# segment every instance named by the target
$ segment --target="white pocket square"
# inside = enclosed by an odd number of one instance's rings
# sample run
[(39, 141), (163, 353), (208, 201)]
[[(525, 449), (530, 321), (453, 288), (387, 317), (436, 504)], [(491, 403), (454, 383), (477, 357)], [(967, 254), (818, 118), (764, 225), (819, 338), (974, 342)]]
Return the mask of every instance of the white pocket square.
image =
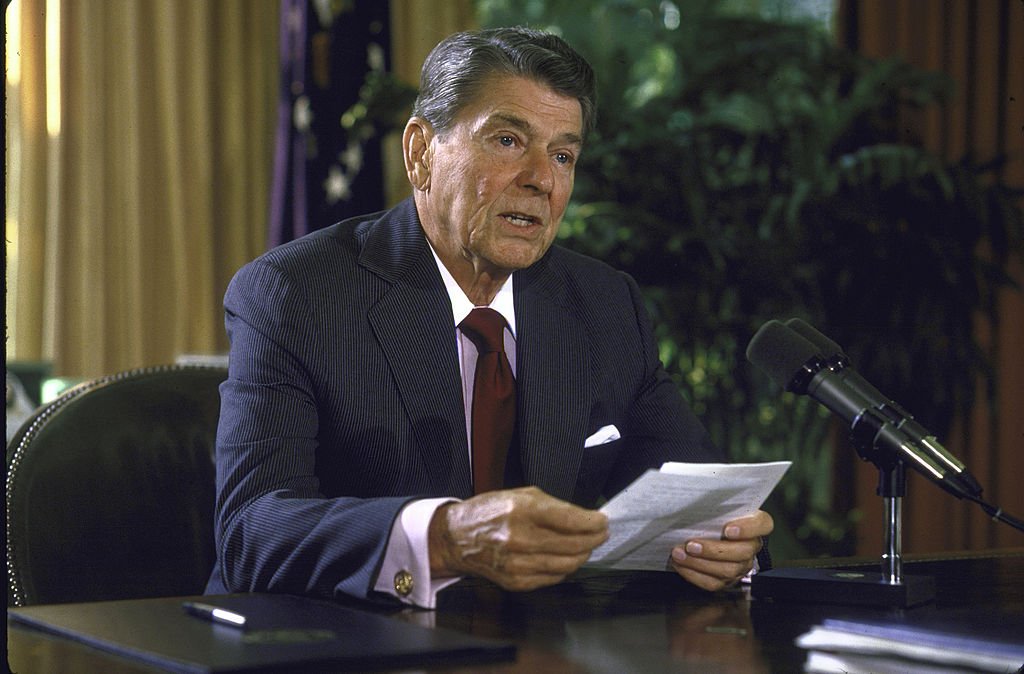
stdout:
[(617, 428), (613, 425), (606, 425), (587, 438), (584, 444), (584, 448), (588, 448), (614, 441), (621, 437)]

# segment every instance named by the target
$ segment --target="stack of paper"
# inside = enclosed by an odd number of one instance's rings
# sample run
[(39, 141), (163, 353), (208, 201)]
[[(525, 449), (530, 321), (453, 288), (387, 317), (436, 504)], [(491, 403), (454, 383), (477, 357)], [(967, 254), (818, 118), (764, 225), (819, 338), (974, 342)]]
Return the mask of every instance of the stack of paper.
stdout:
[(920, 621), (911, 613), (902, 619), (865, 621), (828, 619), (797, 639), (797, 645), (810, 650), (804, 671), (812, 672), (873, 673), (927, 674), (953, 672), (1018, 672), (1024, 663), (1024, 632), (1016, 633), (1000, 616), (923, 614)]
[(734, 519), (750, 515), (758, 510), (792, 463), (787, 461), (752, 464), (665, 463), (659, 471), (649, 470), (600, 509), (609, 517), (610, 539), (594, 550), (586, 565), (598, 567), (633, 570), (667, 570), (672, 548), (687, 540), (695, 538), (720, 538), (725, 524)]

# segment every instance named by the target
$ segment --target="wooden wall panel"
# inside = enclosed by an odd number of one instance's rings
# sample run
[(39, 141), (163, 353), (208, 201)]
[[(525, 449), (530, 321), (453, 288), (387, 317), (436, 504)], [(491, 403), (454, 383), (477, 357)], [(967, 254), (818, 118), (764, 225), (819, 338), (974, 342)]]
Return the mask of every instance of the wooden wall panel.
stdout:
[[(839, 36), (846, 46), (874, 58), (899, 57), (919, 67), (948, 73), (957, 85), (954, 99), (942, 108), (921, 114), (907, 111), (900, 120), (906, 133), (953, 162), (967, 155), (982, 161), (1004, 154), (1008, 159), (1001, 176), (1008, 184), (1024, 188), (1024, 2), (1016, 0), (846, 0), (841, 2)], [(961, 457), (986, 486), (985, 498), (1018, 517), (1024, 517), (1024, 414), (1024, 296), (1009, 290), (1000, 299), (998, 320), (994, 326), (979, 321), (978, 338), (995, 362), (998, 380), (978, 382), (978, 401), (971, 418), (959, 420), (950, 438), (941, 439), (952, 452)], [(1005, 525), (994, 523), (976, 506), (957, 500), (916, 475), (910, 476), (906, 501), (904, 549), (911, 552), (985, 548), (1023, 544), (1023, 535)], [(854, 501), (865, 515), (858, 530), (858, 554), (879, 554), (883, 528), (881, 500), (874, 494), (878, 471), (863, 463), (855, 469)], [(1018, 259), (1009, 270), (1024, 287), (1024, 269)]]

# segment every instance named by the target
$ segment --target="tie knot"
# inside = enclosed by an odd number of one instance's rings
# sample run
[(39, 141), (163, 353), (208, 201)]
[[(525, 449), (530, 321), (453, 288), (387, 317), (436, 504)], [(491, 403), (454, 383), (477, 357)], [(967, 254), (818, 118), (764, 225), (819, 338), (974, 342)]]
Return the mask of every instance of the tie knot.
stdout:
[(459, 327), (473, 342), (480, 353), (504, 351), (504, 344), (503, 331), (506, 324), (505, 320), (499, 312), (489, 308), (475, 308), (470, 313), (461, 323)]

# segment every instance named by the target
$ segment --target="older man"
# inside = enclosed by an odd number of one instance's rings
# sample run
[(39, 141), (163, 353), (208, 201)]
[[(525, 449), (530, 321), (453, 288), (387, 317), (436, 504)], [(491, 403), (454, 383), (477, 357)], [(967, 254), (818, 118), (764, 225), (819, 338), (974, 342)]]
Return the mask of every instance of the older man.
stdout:
[[(241, 269), (224, 298), (231, 344), (230, 375), (223, 387), (217, 450), (218, 484), (217, 565), (207, 591), (273, 591), (376, 599), (388, 597), (433, 608), (438, 590), (465, 575), (482, 576), (509, 590), (527, 590), (556, 583), (579, 568), (607, 536), (607, 519), (592, 507), (662, 461), (722, 460), (662, 368), (639, 292), (632, 279), (599, 262), (552, 245), (572, 190), (575, 166), (595, 117), (594, 77), (588, 64), (559, 37), (517, 27), (453, 35), (435, 48), (423, 66), (420, 93), (403, 136), (404, 160), (414, 196), (389, 211), (348, 220), (278, 248)], [(680, 576), (710, 591), (731, 585), (748, 571), (773, 520), (760, 512), (728, 524), (718, 540), (682, 541), (665, 555)]]

